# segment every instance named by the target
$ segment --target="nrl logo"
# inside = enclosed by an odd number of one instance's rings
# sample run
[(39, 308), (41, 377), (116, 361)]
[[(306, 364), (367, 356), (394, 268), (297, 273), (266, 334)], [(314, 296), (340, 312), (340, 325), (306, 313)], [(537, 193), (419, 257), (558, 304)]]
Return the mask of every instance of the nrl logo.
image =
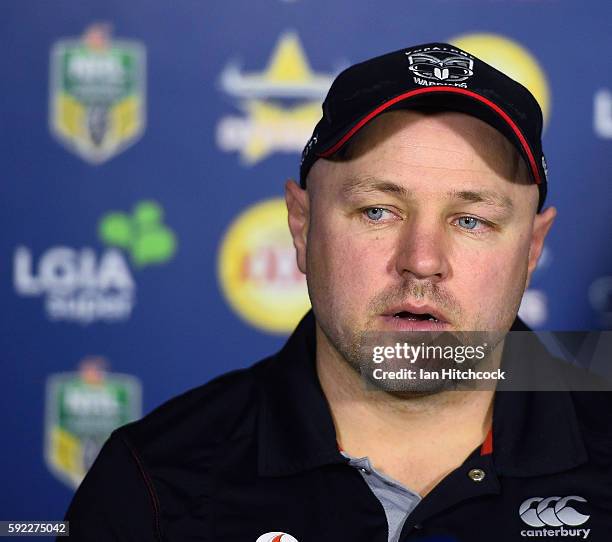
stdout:
[(90, 357), (82, 360), (78, 372), (54, 374), (48, 378), (47, 385), (45, 432), (45, 459), (48, 467), (53, 474), (70, 487), (77, 488), (98, 454), (102, 446), (113, 430), (140, 417), (142, 408), (141, 401), (141, 385), (138, 379), (129, 375), (108, 373), (106, 360), (98, 357)]
[(406, 53), (409, 64), (409, 69), (417, 76), (430, 81), (435, 81), (443, 83), (459, 83), (464, 81), (473, 75), (473, 60), (469, 57), (446, 51), (438, 50), (414, 53), (412, 54)]
[(50, 128), (52, 133), (63, 145), (89, 163), (96, 164), (103, 163), (132, 145), (143, 134), (145, 123), (145, 49), (139, 42), (122, 40), (111, 40), (109, 25), (97, 24), (88, 28), (82, 39), (62, 40), (56, 43), (51, 51), (50, 96)]

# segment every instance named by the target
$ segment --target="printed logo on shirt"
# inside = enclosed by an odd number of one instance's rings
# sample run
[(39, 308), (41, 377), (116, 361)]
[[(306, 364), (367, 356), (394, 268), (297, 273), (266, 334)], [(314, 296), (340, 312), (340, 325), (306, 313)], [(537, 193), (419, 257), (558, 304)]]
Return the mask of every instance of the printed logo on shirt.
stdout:
[(89, 357), (81, 361), (78, 372), (54, 374), (48, 377), (45, 411), (45, 458), (47, 466), (55, 476), (72, 488), (77, 488), (97, 456), (103, 444), (115, 428), (140, 418), (142, 409), (140, 381), (131, 375), (111, 373), (107, 372), (108, 363), (102, 357)]
[(280, 532), (270, 532), (264, 534), (257, 538), (256, 542), (298, 542), (296, 538), (286, 533)]
[(525, 500), (519, 507), (519, 514), (522, 521), (534, 529), (521, 530), (521, 537), (578, 537), (586, 540), (590, 533), (590, 528), (576, 528), (587, 522), (590, 516), (575, 510), (576, 503), (587, 503), (585, 498), (578, 496), (570, 496), (562, 497), (555, 496), (547, 498), (533, 497)]

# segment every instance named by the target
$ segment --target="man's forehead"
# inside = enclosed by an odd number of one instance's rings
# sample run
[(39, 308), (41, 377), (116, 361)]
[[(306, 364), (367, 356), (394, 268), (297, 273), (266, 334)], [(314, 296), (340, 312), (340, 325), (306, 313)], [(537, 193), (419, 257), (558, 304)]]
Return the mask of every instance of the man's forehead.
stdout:
[(480, 152), (506, 154), (516, 149), (503, 133), (478, 118), (458, 111), (440, 110), (407, 110), (401, 109), (386, 112), (372, 120), (355, 135), (348, 144), (356, 147), (356, 153), (361, 154), (382, 143), (392, 139), (393, 147), (399, 144), (417, 149), (425, 149), (433, 145), (441, 148), (446, 152), (472, 154)]

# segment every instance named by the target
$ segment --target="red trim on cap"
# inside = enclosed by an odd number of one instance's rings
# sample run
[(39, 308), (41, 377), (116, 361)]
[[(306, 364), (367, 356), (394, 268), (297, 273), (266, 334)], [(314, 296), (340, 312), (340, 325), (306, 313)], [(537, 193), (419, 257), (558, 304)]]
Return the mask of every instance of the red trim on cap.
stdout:
[(506, 112), (493, 102), (486, 98), (472, 91), (463, 88), (440, 86), (433, 86), (410, 91), (395, 97), (381, 105), (372, 111), (363, 118), (331, 148), (319, 154), (319, 156), (324, 158), (333, 154), (341, 147), (359, 130), (370, 120), (393, 105), (399, 102), (414, 96), (434, 92), (448, 92), (466, 95), (483, 103), (496, 112), (510, 127), (520, 142), (527, 156), (537, 185), (541, 183), (541, 178), (532, 152), (522, 132)]
[(492, 427), (491, 427), (481, 447), (480, 455), (483, 456), (492, 454), (493, 450), (493, 434)]

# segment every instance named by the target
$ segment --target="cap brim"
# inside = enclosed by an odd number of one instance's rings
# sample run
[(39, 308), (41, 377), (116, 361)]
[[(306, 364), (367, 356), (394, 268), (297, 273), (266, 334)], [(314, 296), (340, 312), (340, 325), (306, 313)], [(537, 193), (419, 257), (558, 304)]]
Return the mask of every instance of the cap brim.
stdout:
[(323, 158), (331, 156), (341, 148), (362, 128), (369, 122), (381, 114), (390, 110), (434, 107), (446, 110), (462, 112), (478, 118), (495, 128), (513, 143), (524, 159), (527, 165), (534, 183), (538, 185), (540, 192), (539, 210), (542, 206), (546, 193), (546, 183), (543, 179), (536, 160), (534, 151), (530, 146), (526, 138), (512, 118), (501, 108), (491, 100), (471, 90), (457, 87), (436, 86), (412, 90), (394, 97), (368, 112), (349, 126), (337, 133), (334, 141), (326, 142), (326, 149), (317, 153), (316, 157)]

